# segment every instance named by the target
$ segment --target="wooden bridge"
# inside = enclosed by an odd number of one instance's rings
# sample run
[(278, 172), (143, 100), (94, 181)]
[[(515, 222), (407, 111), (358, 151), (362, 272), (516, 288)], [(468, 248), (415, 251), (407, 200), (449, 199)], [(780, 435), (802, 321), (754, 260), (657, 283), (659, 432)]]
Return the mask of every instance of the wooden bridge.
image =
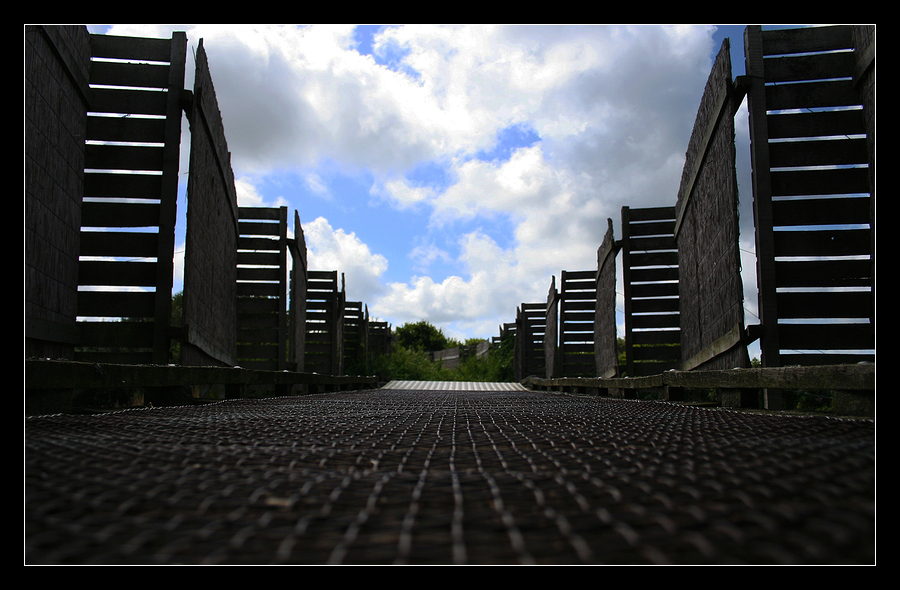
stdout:
[[(26, 28), (26, 70), (25, 562), (38, 564), (875, 564), (875, 404), (874, 27), (832, 27), (788, 33), (747, 27), (747, 75), (732, 78), (728, 43), (723, 44), (704, 91), (674, 207), (622, 209), (623, 237), (614, 239), (611, 219), (593, 270), (563, 271), (542, 302), (523, 303), (504, 331), (516, 334), (516, 384), (398, 382), (345, 374), (347, 366), (390, 350), (390, 326), (370, 320), (362, 302), (347, 302), (339, 271), (309, 269), (298, 214), (289, 240), (287, 210), (238, 208), (225, 135), (202, 43), (197, 48), (193, 91), (183, 89), (186, 39), (142, 40), (89, 35), (83, 27)], [(750, 109), (761, 324), (744, 326), (736, 224), (737, 187), (734, 182), (734, 112), (746, 95)], [(178, 138), (183, 114), (192, 126), (182, 323), (170, 325)], [(833, 390), (837, 416), (803, 416), (738, 409), (776, 406), (783, 389)], [(625, 364), (616, 355), (614, 259), (622, 253), (626, 300)], [(746, 344), (759, 339), (763, 366), (751, 369)], [(107, 89), (112, 84), (167, 89), (156, 93)], [(140, 153), (122, 144), (140, 141), (167, 146)], [(102, 112), (153, 114), (154, 118), (95, 116)], [(694, 393), (713, 390), (715, 404), (699, 403)], [(109, 178), (108, 169), (154, 172)], [(179, 363), (170, 365), (173, 341), (180, 347)]]

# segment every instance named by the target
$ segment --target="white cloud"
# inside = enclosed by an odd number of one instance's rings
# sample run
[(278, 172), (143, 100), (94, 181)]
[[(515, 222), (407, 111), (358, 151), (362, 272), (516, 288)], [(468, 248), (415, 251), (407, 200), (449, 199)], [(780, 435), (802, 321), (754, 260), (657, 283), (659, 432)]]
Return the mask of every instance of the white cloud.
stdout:
[(314, 270), (336, 270), (345, 275), (348, 300), (368, 302), (385, 290), (380, 279), (388, 267), (388, 260), (383, 256), (372, 252), (366, 244), (361, 241), (355, 233), (333, 228), (325, 218), (319, 217), (311, 222), (302, 224), (307, 247), (309, 269)]

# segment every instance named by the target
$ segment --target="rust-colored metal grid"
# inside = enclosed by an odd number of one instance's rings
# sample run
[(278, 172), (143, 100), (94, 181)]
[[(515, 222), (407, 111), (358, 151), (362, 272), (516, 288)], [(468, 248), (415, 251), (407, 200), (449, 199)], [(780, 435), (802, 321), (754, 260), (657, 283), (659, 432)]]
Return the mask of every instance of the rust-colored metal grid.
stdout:
[(875, 439), (873, 421), (780, 416), (543, 392), (374, 390), (259, 400), (234, 400), (202, 406), (155, 408), (96, 415), (60, 415), (25, 418), (25, 563), (39, 564), (875, 564)]

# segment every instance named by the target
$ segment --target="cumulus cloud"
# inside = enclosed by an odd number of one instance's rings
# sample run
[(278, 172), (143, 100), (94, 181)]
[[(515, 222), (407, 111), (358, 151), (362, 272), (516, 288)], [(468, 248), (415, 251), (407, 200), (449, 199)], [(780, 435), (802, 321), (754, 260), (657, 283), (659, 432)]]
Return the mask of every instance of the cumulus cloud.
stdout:
[(313, 270), (337, 270), (344, 273), (347, 281), (346, 287), (348, 299), (356, 301), (370, 301), (383, 292), (384, 288), (381, 282), (381, 277), (388, 267), (388, 261), (384, 256), (371, 252), (368, 246), (360, 240), (355, 233), (333, 228), (325, 217), (318, 217), (311, 222), (303, 224), (304, 235), (307, 246), (309, 268)]

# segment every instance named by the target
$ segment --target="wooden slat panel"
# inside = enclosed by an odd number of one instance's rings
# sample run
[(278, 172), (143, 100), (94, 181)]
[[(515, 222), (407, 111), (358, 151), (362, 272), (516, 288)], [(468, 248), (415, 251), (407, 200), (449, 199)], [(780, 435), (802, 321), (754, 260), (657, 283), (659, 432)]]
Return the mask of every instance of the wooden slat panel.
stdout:
[(662, 314), (658, 315), (636, 315), (632, 317), (632, 324), (634, 329), (659, 328), (676, 328), (680, 327), (680, 316), (677, 314)]
[(106, 232), (80, 232), (80, 256), (93, 256), (143, 258), (155, 258), (157, 254), (157, 247), (158, 237), (156, 233)]
[(853, 110), (825, 111), (796, 113), (774, 114), (767, 117), (767, 122), (770, 139), (779, 139), (805, 137), (849, 136), (865, 133), (865, 121), (862, 108)]
[(85, 146), (85, 169), (150, 171), (159, 171), (163, 169), (164, 148), (160, 147), (129, 146), (119, 145), (90, 145)]
[(237, 251), (237, 265), (257, 265), (279, 267), (281, 262), (281, 253), (263, 252), (247, 252)]
[(680, 360), (680, 346), (639, 346), (634, 348), (634, 357), (635, 361), (676, 361)]
[(786, 200), (774, 201), (772, 207), (776, 226), (831, 225), (868, 224), (870, 220), (870, 201), (869, 197), (856, 198), (814, 199)]
[(670, 220), (674, 222), (676, 214), (675, 207), (653, 207), (629, 209), (629, 218), (631, 222), (639, 221), (658, 220)]
[(90, 39), (92, 56), (119, 59), (125, 59), (164, 62), (168, 62), (170, 58), (171, 46), (171, 41), (167, 39), (143, 38), (123, 36), (97, 35), (91, 35)]
[(239, 232), (241, 236), (259, 235), (266, 236), (279, 236), (281, 229), (280, 224), (276, 223), (258, 222), (251, 222), (240, 220), (238, 226)]
[(874, 301), (871, 292), (863, 291), (859, 292), (824, 292), (802, 293), (791, 292), (778, 294), (777, 301), (780, 318), (786, 319), (795, 318), (863, 318), (874, 317)]
[(633, 345), (675, 344), (680, 343), (680, 333), (675, 330), (646, 330), (644, 331), (637, 331), (633, 332)]
[(658, 299), (632, 299), (632, 309), (633, 313), (650, 313), (673, 312), (680, 310), (680, 302), (678, 298), (662, 298)]
[(238, 344), (256, 344), (261, 343), (277, 345), (279, 334), (277, 327), (267, 326), (253, 328), (247, 328), (238, 330), (236, 339)]
[(859, 97), (853, 86), (852, 80), (844, 80), (841, 81), (814, 82), (773, 86), (766, 86), (767, 106), (770, 110), (781, 110), (811, 108), (828, 108), (860, 105)]
[(677, 268), (678, 262), (678, 256), (677, 252), (652, 252), (648, 253), (632, 253), (630, 258), (632, 271), (637, 268), (647, 266), (654, 266), (671, 265)]
[[(270, 313), (275, 314), (278, 312), (280, 304), (278, 298), (248, 297), (239, 297), (237, 300), (237, 309), (239, 314), (244, 315)], [(240, 324), (243, 325), (243, 319)]]
[(86, 346), (95, 346), (120, 347), (139, 346), (151, 341), (154, 327), (153, 322), (78, 322), (78, 326), (81, 336), (81, 345)]
[(841, 287), (870, 286), (872, 281), (872, 264), (870, 260), (823, 260), (819, 261), (787, 262), (775, 261), (775, 275), (777, 284), (781, 287)]
[(845, 194), (851, 195), (869, 192), (867, 168), (849, 168), (845, 169), (830, 169), (787, 171), (771, 171), (772, 197), (791, 196)]
[(248, 297), (252, 296), (259, 297), (263, 296), (268, 297), (276, 297), (283, 296), (282, 290), (282, 286), (278, 283), (244, 282), (238, 282), (236, 285), (236, 293), (238, 297)]
[(168, 64), (143, 64), (135, 63), (94, 61), (91, 66), (90, 75), (90, 84), (97, 85), (155, 88), (164, 88), (168, 87), (169, 69)]
[(845, 25), (837, 26), (766, 30), (762, 31), (763, 51), (765, 55), (775, 55), (790, 54), (853, 48), (851, 28)]
[(246, 250), (279, 251), (284, 247), (280, 240), (260, 237), (250, 237), (242, 236), (238, 238), (237, 248), (240, 250)]
[(765, 59), (766, 82), (778, 82), (827, 79), (842, 76), (851, 76), (855, 65), (855, 55), (851, 52), (828, 53), (796, 55)]
[(251, 219), (258, 220), (273, 220), (280, 221), (282, 218), (282, 213), (281, 208), (265, 207), (239, 207), (239, 217), (243, 220)]
[(677, 266), (673, 266), (668, 268), (634, 268), (630, 269), (630, 283), (670, 281), (676, 281), (673, 285), (677, 290), (677, 282), (679, 278), (679, 270)]
[(274, 313), (241, 313), (239, 321), (240, 325), (238, 333), (245, 329), (257, 329), (278, 327), (279, 321), (278, 315)]
[(635, 285), (631, 285), (631, 301), (633, 302), (641, 298), (653, 298), (671, 296), (677, 296), (679, 293), (679, 287), (678, 283), (658, 283), (654, 284)]
[(161, 143), (164, 139), (166, 120), (162, 118), (152, 118), (92, 116), (87, 118), (86, 140), (105, 141), (137, 142), (146, 143)]
[(150, 318), (154, 317), (155, 301), (155, 292), (138, 292), (126, 291), (118, 292), (96, 291), (79, 291), (77, 299), (78, 316), (87, 317), (113, 317)]
[(870, 237), (870, 230), (836, 230), (806, 231), (778, 231), (774, 232), (775, 257), (800, 256), (814, 256), (819, 257), (868, 255), (871, 246)]
[(85, 202), (82, 206), (82, 227), (157, 227), (159, 223), (160, 208), (157, 203), (120, 203), (98, 202)]
[(678, 248), (673, 234), (666, 236), (660, 236), (647, 238), (633, 237), (629, 238), (629, 246), (632, 252), (662, 250), (674, 250)]
[(151, 287), (156, 285), (156, 262), (104, 261), (79, 261), (79, 284), (86, 286), (130, 286)]
[(659, 235), (669, 235), (674, 233), (675, 222), (673, 221), (665, 221), (642, 223), (628, 223), (629, 238), (638, 236)]
[(162, 187), (162, 175), (136, 174), (85, 173), (84, 197), (89, 198), (117, 198), (160, 199)]
[(875, 348), (874, 329), (870, 324), (845, 324), (841, 325), (831, 324), (779, 324), (779, 337), (782, 350), (859, 350)]
[(236, 276), (238, 281), (266, 281), (279, 282), (283, 275), (283, 271), (279, 268), (254, 268), (238, 267), (236, 270)]
[(868, 151), (865, 137), (860, 139), (836, 139), (813, 141), (774, 142), (769, 145), (771, 164), (772, 168), (791, 167), (864, 164), (868, 163)]
[(105, 113), (116, 113), (150, 115), (167, 115), (167, 92), (155, 91), (108, 89), (95, 88), (92, 92), (94, 98), (90, 112)]

